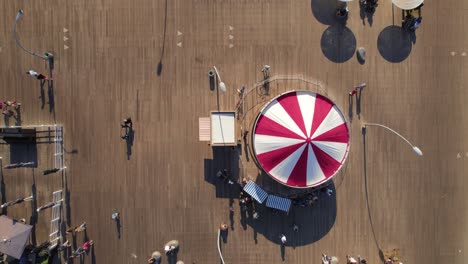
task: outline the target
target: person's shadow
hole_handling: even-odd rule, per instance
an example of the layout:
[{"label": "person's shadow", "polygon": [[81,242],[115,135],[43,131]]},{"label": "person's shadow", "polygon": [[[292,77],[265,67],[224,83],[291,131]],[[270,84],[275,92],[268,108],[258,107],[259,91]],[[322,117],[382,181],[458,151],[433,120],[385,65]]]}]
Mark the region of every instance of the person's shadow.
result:
[{"label": "person's shadow", "polygon": [[359,3],[360,9],[360,16],[364,26],[365,24],[365,23],[366,16],[369,24],[369,26],[372,26],[373,22],[373,17],[376,10],[376,6],[367,6],[363,3],[361,2]]},{"label": "person's shadow", "polygon": [[356,94],[356,113],[358,117],[358,119],[360,119],[361,107],[361,101],[362,87],[360,90],[359,88]]},{"label": "person's shadow", "polygon": [[[234,222],[235,224],[234,217],[234,211],[231,211],[231,208],[229,212],[230,225],[232,230],[234,230]],[[234,203],[234,200],[231,198],[230,197],[229,203],[229,207],[232,208]]]},{"label": "person's shadow", "polygon": [[41,109],[44,109],[45,103],[45,92],[44,88],[45,82],[44,80],[40,80],[40,93],[41,105]]},{"label": "person's shadow", "polygon": [[4,116],[4,122],[6,127],[9,127],[10,126],[9,121],[9,116],[5,115]]},{"label": "person's shadow", "polygon": [[349,96],[349,106],[348,111],[349,113],[348,112],[350,122],[352,122],[353,118],[353,105],[354,101],[353,96],[349,95],[348,98]]},{"label": "person's shadow", "polygon": [[55,110],[54,105],[55,107],[54,91],[53,80],[48,80],[48,88],[49,112],[51,113]]},{"label": "person's shadow", "polygon": [[281,258],[284,263],[285,260],[285,245],[281,243],[280,244]]},{"label": "person's shadow", "polygon": [[116,226],[118,238],[119,240],[121,237],[121,222],[120,217],[115,220],[116,222]]},{"label": "person's shadow", "polygon": [[21,107],[19,106],[17,106],[15,110],[16,110],[15,122],[15,126],[21,126],[22,122],[21,117]]},{"label": "person's shadow", "polygon": [[128,137],[126,140],[127,150],[127,158],[129,161],[132,154],[132,148],[134,140],[134,137],[135,133],[132,127],[129,127],[128,134],[127,133]]}]

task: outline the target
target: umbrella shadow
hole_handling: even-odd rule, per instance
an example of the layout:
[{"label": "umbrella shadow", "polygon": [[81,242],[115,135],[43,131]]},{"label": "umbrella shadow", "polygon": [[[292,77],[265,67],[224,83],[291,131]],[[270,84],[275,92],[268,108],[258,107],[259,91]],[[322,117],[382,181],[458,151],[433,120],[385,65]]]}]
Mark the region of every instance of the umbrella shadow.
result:
[{"label": "umbrella shadow", "polygon": [[[237,197],[240,192],[240,186],[236,183],[238,182],[240,167],[239,169],[240,152],[239,148],[235,147],[229,147],[212,147],[213,155],[213,159],[204,159],[204,177],[206,182],[210,183],[215,186],[216,190],[216,198],[233,198]],[[227,177],[217,177],[217,173],[224,170],[227,170]],[[233,184],[229,184],[230,180]]]},{"label": "umbrella shadow", "polygon": [[398,63],[403,61],[410,55],[412,48],[410,33],[400,27],[392,25],[385,28],[381,31],[378,37],[377,44],[379,52],[384,59],[390,62],[394,63]]},{"label": "umbrella shadow", "polygon": [[[256,205],[256,211],[260,216],[258,219],[248,218],[247,223],[256,233],[260,233],[267,239],[279,245],[282,244],[279,238],[279,234],[283,234],[287,237],[288,243],[284,246],[292,247],[308,245],[317,241],[324,237],[331,229],[335,223],[337,212],[335,185],[332,183],[327,187],[333,190],[333,195],[329,196],[323,192],[318,192],[317,196],[319,198],[314,207],[306,207],[292,206],[288,214],[281,212],[275,211],[262,205]],[[297,232],[292,229],[293,225],[298,225],[301,230]]]},{"label": "umbrella shadow", "polygon": [[321,40],[321,46],[322,52],[326,58],[333,62],[338,63],[342,63],[347,61],[352,58],[355,52],[356,48],[356,39],[353,32],[348,28],[341,24],[338,23],[334,25],[327,28],[322,35]]},{"label": "umbrella shadow", "polygon": [[336,12],[339,6],[338,0],[334,1],[326,0],[311,0],[311,7],[313,16],[315,17],[317,21],[325,25],[332,25],[336,23],[337,23]]}]

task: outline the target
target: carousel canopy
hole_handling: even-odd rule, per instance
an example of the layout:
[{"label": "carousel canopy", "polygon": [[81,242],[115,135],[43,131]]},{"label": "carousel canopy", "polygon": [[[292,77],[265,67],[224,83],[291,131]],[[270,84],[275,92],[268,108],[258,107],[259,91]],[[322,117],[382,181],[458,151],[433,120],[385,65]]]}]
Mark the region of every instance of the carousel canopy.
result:
[{"label": "carousel canopy", "polygon": [[259,114],[254,125],[253,146],[257,161],[261,166],[272,178],[285,185],[298,188],[316,186],[325,182],[333,177],[341,167],[347,156],[349,145],[349,131],[344,117],[336,105],[326,97],[309,91],[291,91],[280,95],[269,102]]}]

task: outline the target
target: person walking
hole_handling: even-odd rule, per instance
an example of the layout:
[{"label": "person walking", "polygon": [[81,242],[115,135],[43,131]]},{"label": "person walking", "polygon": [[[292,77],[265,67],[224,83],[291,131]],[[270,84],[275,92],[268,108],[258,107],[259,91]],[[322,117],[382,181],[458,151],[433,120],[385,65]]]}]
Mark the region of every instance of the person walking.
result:
[{"label": "person walking", "polygon": [[30,70],[25,73],[29,75],[30,75],[35,78],[42,81],[43,80],[49,80],[49,78],[45,75],[39,73],[33,70]]},{"label": "person walking", "polygon": [[280,237],[281,242],[283,245],[286,244],[287,240],[285,235],[283,234],[281,234]]},{"label": "person walking", "polygon": [[89,252],[90,247],[94,244],[93,240],[91,240],[84,242],[84,243],[82,247],[83,251],[87,252],[88,250]]},{"label": "person walking", "polygon": [[83,222],[80,226],[76,227],[74,231],[76,232],[74,233],[78,233],[84,231],[86,228],[86,222]]},{"label": "person walking", "polygon": [[354,89],[350,92],[349,93],[350,98],[351,97],[355,95],[357,93],[357,89],[356,88]]},{"label": "person walking", "polygon": [[113,212],[111,216],[112,220],[116,221],[116,222],[120,220],[120,213],[118,212]]}]

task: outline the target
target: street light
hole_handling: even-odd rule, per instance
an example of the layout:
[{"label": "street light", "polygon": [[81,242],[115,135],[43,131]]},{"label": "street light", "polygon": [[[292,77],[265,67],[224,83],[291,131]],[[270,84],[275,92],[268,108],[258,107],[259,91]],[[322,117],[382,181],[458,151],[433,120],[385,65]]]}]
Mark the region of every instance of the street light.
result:
[{"label": "street light", "polygon": [[20,21],[23,16],[24,13],[22,9],[20,9],[17,14],[16,17],[13,30],[13,34],[17,45],[19,47],[23,50],[31,55],[38,57],[45,60],[49,60],[51,59],[47,56],[42,56],[35,53],[27,50],[23,47],[19,41],[18,36],[17,38],[16,27],[17,23]]},{"label": "street light", "polygon": [[220,77],[219,73],[216,67],[214,66],[213,66],[217,76],[219,83],[219,87],[222,93],[225,93],[226,91],[226,86],[224,82],[223,83]]},{"label": "street light", "polygon": [[419,156],[423,156],[423,152],[416,146],[413,145],[410,141],[405,138],[400,134],[394,130],[386,126],[380,124],[372,123],[364,123],[363,126],[364,128],[368,126],[376,126],[384,128],[390,131],[398,136],[411,146],[415,154]]}]

